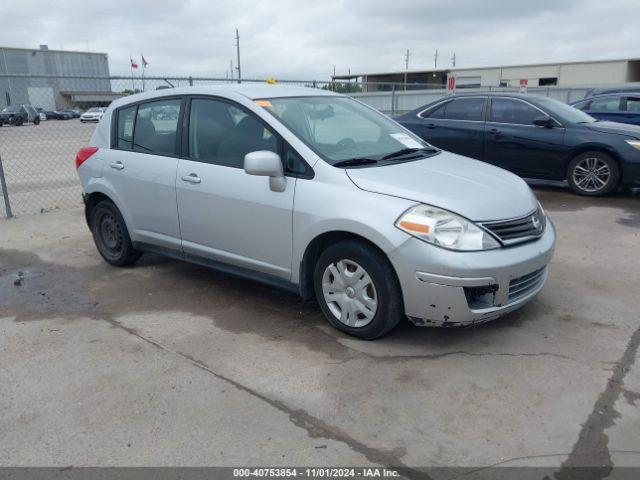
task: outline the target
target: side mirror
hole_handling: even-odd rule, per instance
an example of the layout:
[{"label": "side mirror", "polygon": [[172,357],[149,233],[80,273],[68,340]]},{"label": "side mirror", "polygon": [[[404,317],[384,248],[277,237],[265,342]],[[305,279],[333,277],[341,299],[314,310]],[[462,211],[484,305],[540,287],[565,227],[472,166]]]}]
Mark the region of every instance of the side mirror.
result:
[{"label": "side mirror", "polygon": [[284,191],[286,187],[286,177],[285,177],[281,159],[279,155],[270,151],[254,151],[245,155],[244,160],[244,169],[247,174],[258,176],[268,176],[270,189],[273,191],[280,192]]},{"label": "side mirror", "polygon": [[534,119],[533,122],[534,125],[547,128],[553,128],[554,124],[553,120],[548,116],[541,116]]}]

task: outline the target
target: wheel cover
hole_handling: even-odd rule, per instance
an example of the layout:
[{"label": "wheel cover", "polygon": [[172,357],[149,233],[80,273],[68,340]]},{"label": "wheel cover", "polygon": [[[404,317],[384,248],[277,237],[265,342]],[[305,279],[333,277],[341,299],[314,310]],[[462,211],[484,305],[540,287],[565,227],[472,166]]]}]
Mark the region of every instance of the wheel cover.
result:
[{"label": "wheel cover", "polygon": [[113,215],[109,213],[104,213],[98,219],[98,233],[101,242],[109,254],[116,256],[122,251],[123,243],[123,237],[121,225]]},{"label": "wheel cover", "polygon": [[611,178],[611,171],[607,163],[597,157],[588,157],[577,163],[573,170],[572,175],[574,184],[581,190],[586,192],[593,193],[601,191],[608,185]]},{"label": "wheel cover", "polygon": [[344,259],[327,265],[322,278],[322,289],[325,302],[332,315],[342,323],[350,327],[358,328],[368,325],[373,319],[377,311],[378,303],[377,291],[371,277],[364,268],[352,260]]}]

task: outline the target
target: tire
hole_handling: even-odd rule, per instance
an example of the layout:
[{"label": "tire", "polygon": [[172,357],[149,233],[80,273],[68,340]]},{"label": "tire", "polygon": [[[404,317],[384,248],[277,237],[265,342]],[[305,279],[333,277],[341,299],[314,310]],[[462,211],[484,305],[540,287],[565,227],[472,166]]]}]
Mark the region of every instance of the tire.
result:
[{"label": "tire", "polygon": [[[337,329],[355,337],[370,340],[383,336],[394,328],[404,317],[404,308],[401,290],[395,271],[385,255],[373,247],[362,241],[352,240],[345,240],[330,246],[321,253],[314,268],[314,288],[317,300],[323,313],[331,325]],[[332,303],[331,298],[337,299]]]},{"label": "tire", "polygon": [[567,179],[569,186],[574,193],[586,196],[599,196],[608,194],[617,189],[620,179],[620,170],[618,165],[611,155],[601,151],[588,151],[580,154],[573,158],[568,167],[567,172]]},{"label": "tire", "polygon": [[126,266],[134,263],[143,255],[141,251],[134,249],[126,225],[122,216],[117,207],[110,200],[103,200],[96,205],[92,210],[90,214],[90,225],[92,234],[97,248],[102,257],[110,264],[116,266]]},{"label": "tire", "polygon": [[23,124],[24,123],[22,118],[20,117],[18,118],[16,118],[14,125],[17,126],[22,126]]},{"label": "tire", "polygon": [[40,117],[38,116],[39,117],[35,117],[33,122],[35,126],[40,124]]}]

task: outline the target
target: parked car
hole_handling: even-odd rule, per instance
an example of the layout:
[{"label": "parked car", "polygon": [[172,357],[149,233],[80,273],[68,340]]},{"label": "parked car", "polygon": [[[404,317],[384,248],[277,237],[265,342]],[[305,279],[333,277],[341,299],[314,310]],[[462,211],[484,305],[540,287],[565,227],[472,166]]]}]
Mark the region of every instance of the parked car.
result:
[{"label": "parked car", "polygon": [[585,98],[600,95],[615,93],[640,93],[640,81],[635,83],[630,83],[614,87],[605,87],[588,89],[585,94]]},{"label": "parked car", "polygon": [[56,112],[60,115],[60,119],[68,119],[79,118],[80,116],[79,112],[74,111],[76,110],[67,109],[63,109]]},{"label": "parked car", "polygon": [[39,107],[36,107],[36,110],[38,113],[41,121],[46,121],[47,119],[46,113],[43,108]]},{"label": "parked car", "polygon": [[99,122],[103,115],[105,108],[99,107],[95,107],[89,109],[80,116],[80,120],[82,123],[89,122]]},{"label": "parked car", "polygon": [[57,119],[55,120],[60,119],[58,114],[57,111],[51,110],[45,110],[44,112],[48,120]]},{"label": "parked car", "polygon": [[9,106],[4,108],[0,113],[0,127],[4,124],[9,124],[17,126],[20,126],[26,123],[30,122],[37,126],[40,122],[40,115],[35,109],[35,108],[29,105],[20,105],[18,106]]},{"label": "parked car", "polygon": [[[543,288],[555,241],[555,229],[525,181],[502,169],[434,148],[383,114],[351,98],[327,91],[265,85],[223,85],[188,87],[148,92],[114,101],[97,126],[88,146],[80,150],[75,158],[85,200],[87,221],[101,256],[113,266],[132,265],[146,250],[215,268],[293,291],[307,299],[314,295],[330,324],[346,333],[370,340],[387,333],[406,316],[416,325],[461,326],[485,322],[524,305]],[[159,108],[175,112],[160,121],[152,116]]]},{"label": "parked car", "polygon": [[603,120],[640,125],[640,93],[616,93],[612,94],[605,94],[587,98],[571,103],[572,106],[582,111],[599,120]]},{"label": "parked car", "polygon": [[640,185],[640,127],[611,122],[598,121],[582,111],[550,98],[528,95],[497,93],[458,95],[439,100],[398,117],[397,121],[425,140],[439,148],[478,159],[509,170],[525,178],[561,181],[566,180],[573,191],[583,195],[602,195],[612,192],[620,185]]}]

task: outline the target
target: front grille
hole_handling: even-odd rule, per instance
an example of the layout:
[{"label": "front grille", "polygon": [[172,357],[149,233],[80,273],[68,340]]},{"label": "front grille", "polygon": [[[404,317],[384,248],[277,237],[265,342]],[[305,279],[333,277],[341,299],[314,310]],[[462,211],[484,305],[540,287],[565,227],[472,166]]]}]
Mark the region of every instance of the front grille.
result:
[{"label": "front grille", "polygon": [[509,286],[508,302],[510,303],[516,301],[534,291],[541,285],[545,278],[546,266],[540,269],[520,277],[515,278],[510,281]]},{"label": "front grille", "polygon": [[535,212],[526,216],[516,219],[503,221],[487,222],[483,222],[482,225],[502,241],[503,244],[510,245],[527,241],[540,237],[544,231],[546,222],[545,215],[539,207]]}]

